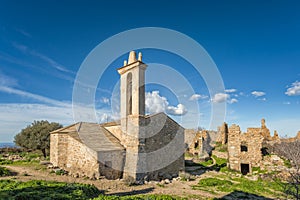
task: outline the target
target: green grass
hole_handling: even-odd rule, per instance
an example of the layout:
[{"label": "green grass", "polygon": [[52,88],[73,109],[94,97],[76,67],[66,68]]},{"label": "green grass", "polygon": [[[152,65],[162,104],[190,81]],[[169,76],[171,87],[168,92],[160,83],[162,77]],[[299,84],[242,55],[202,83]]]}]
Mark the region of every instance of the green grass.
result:
[{"label": "green grass", "polygon": [[214,155],[211,156],[216,160],[216,165],[222,166],[227,165],[227,159],[220,158]]},{"label": "green grass", "polygon": [[77,200],[81,199],[100,200],[143,200],[141,199],[150,200],[182,200],[187,198],[174,197],[167,195],[160,194],[158,195],[144,195],[120,196],[107,196],[102,194],[96,187],[92,185],[73,183],[68,183],[48,181],[33,181],[22,182],[14,180],[0,180],[0,195],[1,199],[12,200],[20,200],[26,199],[37,200],[66,200],[71,199]]},{"label": "green grass", "polygon": [[215,149],[216,150],[220,152],[227,152],[227,145],[225,144],[220,143],[222,142],[216,142]]},{"label": "green grass", "polygon": [[293,167],[292,166],[291,162],[289,162],[291,161],[287,159],[283,159],[284,163],[285,166],[289,168]]},{"label": "green grass", "polygon": [[200,180],[198,184],[194,186],[193,185],[193,189],[206,191],[211,193],[213,194],[217,194],[221,192],[228,193],[232,193],[236,191],[239,191],[245,193],[253,194],[261,196],[276,197],[283,197],[283,189],[282,184],[276,183],[272,181],[266,181],[260,180],[256,181],[252,181],[245,178],[244,177],[240,178],[224,179],[224,177],[216,177],[212,178],[207,178]]},{"label": "green grass", "polygon": [[161,195],[142,195],[124,196],[110,196],[100,195],[99,197],[92,199],[95,200],[183,200],[188,198],[174,197],[169,195],[165,195],[159,194]]},{"label": "green grass", "polygon": [[57,182],[37,181],[33,181],[23,182],[11,180],[0,180],[0,198],[9,200],[24,199],[29,199],[33,200],[48,199],[89,199],[93,198],[98,197],[101,193],[95,186],[83,184],[67,183]]},{"label": "green grass", "polygon": [[256,172],[259,173],[263,173],[264,174],[268,172],[267,170],[261,170],[260,167],[252,167],[252,173]]},{"label": "green grass", "polygon": [[34,165],[39,164],[40,160],[42,157],[41,153],[37,152],[19,152],[13,153],[11,152],[7,154],[14,155],[18,155],[23,159],[21,160],[17,160],[13,161],[3,157],[3,155],[1,155],[0,161],[0,165],[17,165],[26,166],[30,166]]},{"label": "green grass", "polygon": [[211,159],[208,160],[204,162],[201,162],[200,164],[205,167],[206,167],[213,164],[213,160]]}]

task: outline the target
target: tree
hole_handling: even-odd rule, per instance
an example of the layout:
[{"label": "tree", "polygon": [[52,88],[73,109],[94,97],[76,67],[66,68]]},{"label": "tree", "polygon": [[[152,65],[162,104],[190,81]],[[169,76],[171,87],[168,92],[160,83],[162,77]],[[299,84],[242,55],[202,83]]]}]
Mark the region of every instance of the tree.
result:
[{"label": "tree", "polygon": [[291,161],[293,168],[290,169],[289,174],[290,175],[288,180],[287,181],[288,183],[284,189],[284,190],[286,194],[291,196],[298,200],[300,199],[300,140],[296,140],[292,142],[283,142],[276,144],[275,143],[274,149],[275,153],[286,158]]},{"label": "tree", "polygon": [[14,143],[18,146],[25,148],[25,149],[40,150],[42,151],[44,157],[48,156],[47,155],[47,150],[49,150],[50,146],[50,132],[53,131],[62,127],[63,126],[58,123],[54,123],[56,122],[49,123],[48,121],[41,120],[43,121],[34,121],[32,124],[21,130],[21,132],[17,134],[14,138]]}]

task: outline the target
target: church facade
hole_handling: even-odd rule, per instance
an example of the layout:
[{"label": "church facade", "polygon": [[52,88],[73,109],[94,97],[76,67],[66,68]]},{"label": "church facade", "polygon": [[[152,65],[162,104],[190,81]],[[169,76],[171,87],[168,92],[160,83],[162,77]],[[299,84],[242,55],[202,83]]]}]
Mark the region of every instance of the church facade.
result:
[{"label": "church facade", "polygon": [[130,177],[137,181],[146,180],[156,180],[178,176],[179,171],[184,170],[184,128],[182,127],[164,113],[160,113],[151,115],[145,115],[145,73],[147,65],[142,62],[142,56],[140,52],[137,59],[136,54],[133,50],[129,55],[128,61],[124,61],[124,66],[118,69],[120,76],[120,120],[118,121],[101,124],[81,122],[57,130],[50,133],[50,161],[53,165],[65,170],[72,175],[98,178],[104,176],[109,179],[125,178]]}]

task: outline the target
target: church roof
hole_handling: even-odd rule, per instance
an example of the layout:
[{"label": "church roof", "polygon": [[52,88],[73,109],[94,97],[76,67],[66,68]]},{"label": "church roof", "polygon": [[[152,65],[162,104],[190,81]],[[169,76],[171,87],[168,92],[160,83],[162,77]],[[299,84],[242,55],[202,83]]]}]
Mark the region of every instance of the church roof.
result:
[{"label": "church roof", "polygon": [[51,132],[51,134],[56,133],[64,133],[69,135],[73,138],[84,144],[93,150],[97,152],[104,151],[123,150],[125,149],[120,143],[120,141],[101,125],[94,123],[82,122],[80,122],[75,124],[59,129],[55,131]]}]

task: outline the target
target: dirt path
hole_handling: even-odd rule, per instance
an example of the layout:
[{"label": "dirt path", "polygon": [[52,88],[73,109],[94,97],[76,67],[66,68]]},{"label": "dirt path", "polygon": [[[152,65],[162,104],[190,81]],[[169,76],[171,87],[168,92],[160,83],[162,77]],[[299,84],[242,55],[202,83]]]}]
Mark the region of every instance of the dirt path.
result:
[{"label": "dirt path", "polygon": [[174,181],[169,184],[162,184],[152,183],[145,185],[133,186],[129,186],[125,185],[122,181],[118,180],[108,180],[104,179],[96,180],[91,180],[83,178],[75,178],[70,176],[62,175],[51,174],[48,170],[37,170],[33,167],[25,166],[4,166],[10,170],[17,173],[16,175],[7,177],[0,177],[0,179],[9,179],[13,178],[20,181],[37,180],[56,181],[72,183],[79,183],[92,184],[96,186],[100,190],[107,194],[114,195],[112,194],[119,195],[146,194],[164,194],[175,195],[185,197],[189,197],[189,199],[202,199],[216,197],[216,196],[206,192],[198,190],[193,190],[191,186],[197,184],[199,180],[192,181],[188,182],[178,181]]}]

